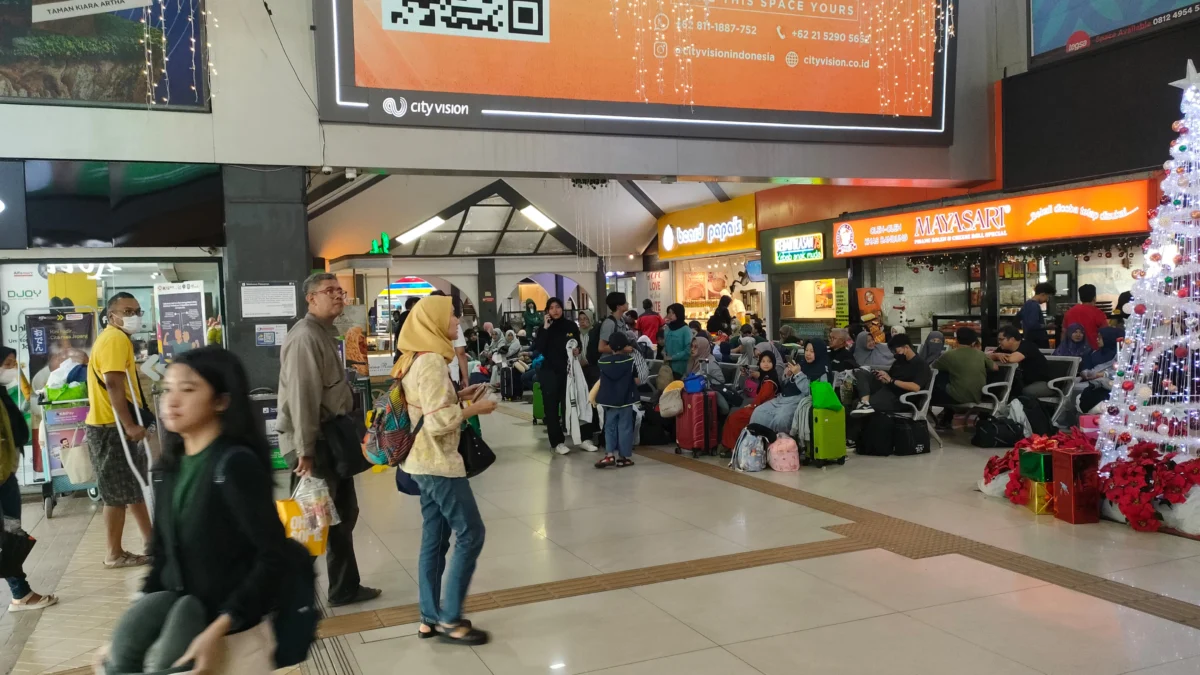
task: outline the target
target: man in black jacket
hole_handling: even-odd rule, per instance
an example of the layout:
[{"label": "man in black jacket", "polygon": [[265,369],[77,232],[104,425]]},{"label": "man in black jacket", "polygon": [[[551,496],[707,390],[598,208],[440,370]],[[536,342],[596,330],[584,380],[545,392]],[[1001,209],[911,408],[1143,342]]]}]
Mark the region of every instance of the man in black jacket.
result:
[{"label": "man in black jacket", "polygon": [[832,328],[829,334],[829,351],[830,367],[832,371],[837,372],[852,370],[858,367],[853,354],[853,343],[850,338],[849,333],[846,328]]},{"label": "man in black jacket", "polygon": [[547,300],[542,330],[538,331],[534,344],[534,351],[544,356],[543,364],[538,373],[538,380],[541,386],[546,426],[551,447],[556,454],[565,455],[571,450],[566,445],[560,410],[565,401],[568,367],[567,343],[572,340],[581,345],[579,329],[575,322],[563,316],[563,304],[556,296]]}]

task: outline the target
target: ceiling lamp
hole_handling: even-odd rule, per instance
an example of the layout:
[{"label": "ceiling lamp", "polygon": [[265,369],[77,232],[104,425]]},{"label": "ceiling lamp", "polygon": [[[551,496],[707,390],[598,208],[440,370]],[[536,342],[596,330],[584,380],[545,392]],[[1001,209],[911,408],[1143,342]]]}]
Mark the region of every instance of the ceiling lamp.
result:
[{"label": "ceiling lamp", "polygon": [[532,205],[531,205],[521,209],[521,213],[542,229],[548,231],[556,227],[556,223]]},{"label": "ceiling lamp", "polygon": [[446,222],[443,218],[435,216],[401,235],[397,238],[401,244],[407,244],[411,243],[425,234],[437,228]]}]

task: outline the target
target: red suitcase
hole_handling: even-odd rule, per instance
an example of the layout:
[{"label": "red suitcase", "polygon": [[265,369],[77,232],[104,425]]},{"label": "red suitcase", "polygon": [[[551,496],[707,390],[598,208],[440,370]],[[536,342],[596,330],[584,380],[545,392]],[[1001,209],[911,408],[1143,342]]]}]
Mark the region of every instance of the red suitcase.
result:
[{"label": "red suitcase", "polygon": [[715,455],[719,440],[717,425],[718,420],[717,391],[706,391],[698,393],[683,393],[683,411],[676,418],[677,455],[689,450],[693,455],[706,454]]}]

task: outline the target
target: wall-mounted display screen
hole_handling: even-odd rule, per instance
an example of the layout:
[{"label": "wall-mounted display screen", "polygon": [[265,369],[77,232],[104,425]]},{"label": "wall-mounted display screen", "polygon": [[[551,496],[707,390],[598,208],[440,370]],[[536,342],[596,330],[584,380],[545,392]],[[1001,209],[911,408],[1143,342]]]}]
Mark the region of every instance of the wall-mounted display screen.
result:
[{"label": "wall-mounted display screen", "polygon": [[1200,18],[1200,3],[1195,0],[1029,0],[1031,61],[1036,65],[1087,52],[1099,47]]},{"label": "wall-mounted display screen", "polygon": [[952,89],[954,0],[632,0],[315,0],[317,20],[328,19],[326,39],[320,40],[324,117],[332,120],[420,126],[550,130],[711,137],[904,141],[916,144],[949,142],[948,90]]}]

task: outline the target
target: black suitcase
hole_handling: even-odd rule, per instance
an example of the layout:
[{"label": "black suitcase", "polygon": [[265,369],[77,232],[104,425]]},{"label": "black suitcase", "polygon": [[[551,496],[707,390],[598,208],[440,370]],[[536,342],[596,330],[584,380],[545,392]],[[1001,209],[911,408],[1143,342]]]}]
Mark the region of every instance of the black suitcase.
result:
[{"label": "black suitcase", "polygon": [[665,420],[656,409],[647,407],[644,412],[639,434],[638,445],[648,445],[653,446],[668,445],[674,442],[675,437],[674,432],[675,428],[674,419]]},{"label": "black suitcase", "polygon": [[509,401],[521,401],[523,398],[523,385],[520,372],[510,366],[505,366],[501,371],[500,377],[502,398]]},{"label": "black suitcase", "polygon": [[931,436],[926,422],[897,417],[893,419],[893,454],[897,456],[908,456],[929,453],[931,449]]},{"label": "black suitcase", "polygon": [[875,456],[891,456],[894,451],[895,418],[885,413],[877,412],[870,415],[862,431],[856,444],[856,453],[860,455]]},{"label": "black suitcase", "polygon": [[1024,438],[1024,429],[1022,425],[1012,420],[988,417],[978,420],[971,442],[974,446],[984,448],[1010,448]]}]

